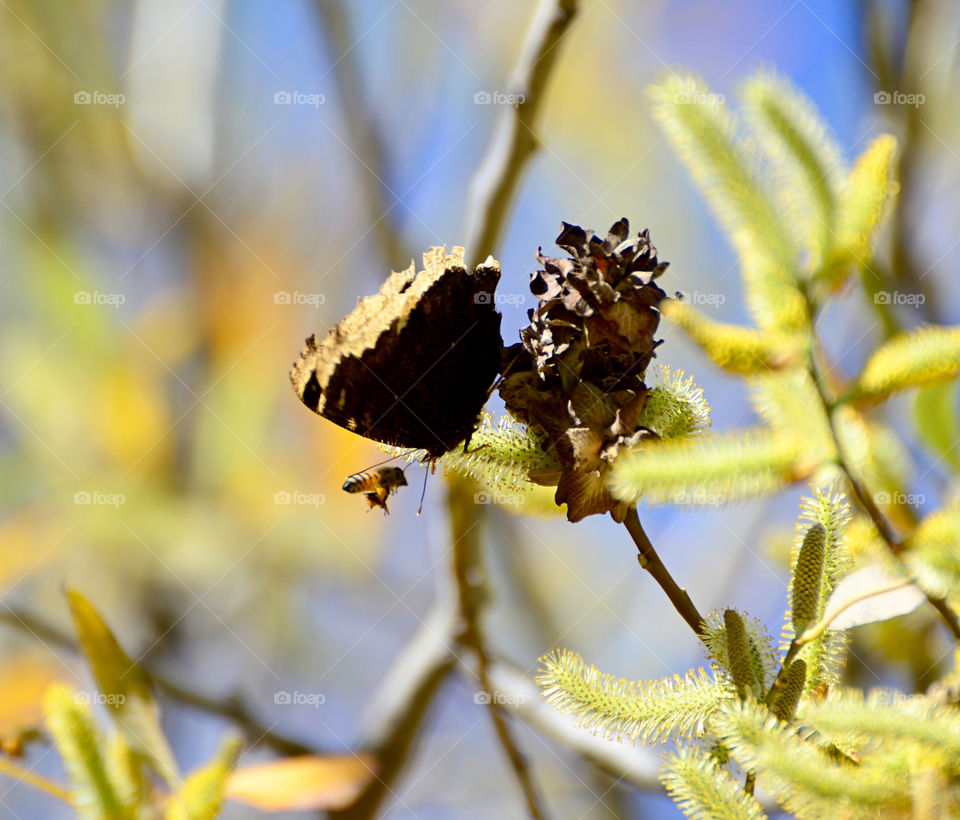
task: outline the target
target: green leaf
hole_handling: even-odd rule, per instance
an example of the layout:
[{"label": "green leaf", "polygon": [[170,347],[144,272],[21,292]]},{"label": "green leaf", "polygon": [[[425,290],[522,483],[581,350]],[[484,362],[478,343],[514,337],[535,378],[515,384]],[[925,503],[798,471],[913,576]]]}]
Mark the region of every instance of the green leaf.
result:
[{"label": "green leaf", "polygon": [[767,816],[753,796],[745,793],[740,785],[709,756],[699,749],[687,747],[666,758],[665,767],[661,780],[671,797],[686,817],[696,820],[760,820]]},{"label": "green leaf", "polygon": [[853,397],[879,400],[896,391],[954,379],[960,371],[960,326],[944,326],[928,325],[914,331],[899,334],[888,341],[875,351],[866,364],[853,391]]},{"label": "green leaf", "polygon": [[713,321],[688,304],[672,299],[661,301],[660,312],[671,322],[683,330],[701,349],[708,358],[719,367],[729,372],[744,375],[763,373],[792,365],[802,358],[803,341],[801,337],[784,334],[771,330],[760,331],[750,328]]},{"label": "green leaf", "polygon": [[147,678],[120,646],[110,629],[95,609],[81,593],[73,590],[66,591],[76,633],[105,703],[111,707],[109,712],[131,750],[142,756],[171,787],[180,782],[173,756],[159,723],[159,710],[152,696]]},{"label": "green leaf", "polygon": [[693,77],[671,74],[649,89],[656,116],[729,234],[738,252],[748,303],[755,320],[761,328],[787,332],[807,328],[808,320],[805,298],[796,285],[797,252],[787,225],[782,219],[758,175],[754,164],[737,137],[735,121],[718,95],[713,95],[703,83]]},{"label": "green leaf", "polygon": [[927,386],[918,391],[914,404],[914,416],[919,434],[924,441],[936,455],[950,465],[955,473],[960,474],[960,449],[957,445],[960,440],[960,411],[958,411],[958,383],[953,382]]},{"label": "green leaf", "polygon": [[224,795],[226,781],[236,765],[242,748],[242,743],[239,739],[228,738],[223,743],[213,759],[201,768],[191,773],[169,801],[165,814],[166,820],[214,820],[219,814]]},{"label": "green leaf", "polygon": [[635,740],[644,743],[655,743],[671,738],[690,738],[704,734],[706,721],[722,702],[737,695],[730,681],[724,678],[710,678],[701,670],[688,672],[682,679],[679,675],[659,680],[632,682],[601,673],[595,666],[587,666],[578,654],[563,649],[541,658],[543,667],[537,681],[546,700],[563,713],[572,714],[582,727],[599,730],[610,738]]},{"label": "green leaf", "polygon": [[72,803],[79,816],[85,820],[130,820],[133,808],[122,800],[108,774],[101,748],[102,741],[94,724],[90,708],[79,695],[66,686],[54,683],[46,693],[45,704],[48,726],[70,781]]},{"label": "green leaf", "polygon": [[840,190],[846,174],[840,150],[828,133],[813,105],[786,80],[768,71],[761,71],[744,83],[742,95],[746,120],[753,131],[759,148],[766,154],[781,183],[777,189],[791,225],[795,226],[803,238],[812,271],[819,269],[835,241],[833,233]]},{"label": "green leaf", "polygon": [[877,137],[860,157],[846,181],[837,218],[836,239],[831,255],[817,277],[830,290],[839,289],[853,269],[866,267],[870,260],[875,234],[898,187],[895,175],[894,157],[897,145],[893,136],[883,135]]},{"label": "green leaf", "polygon": [[616,499],[633,504],[643,501],[651,504],[672,503],[699,506],[716,506],[747,498],[773,494],[792,482],[809,474],[819,463],[807,460],[803,442],[787,435],[775,435],[763,430],[750,430],[696,441],[678,440],[645,443],[625,453],[616,461],[610,475],[609,488]]}]

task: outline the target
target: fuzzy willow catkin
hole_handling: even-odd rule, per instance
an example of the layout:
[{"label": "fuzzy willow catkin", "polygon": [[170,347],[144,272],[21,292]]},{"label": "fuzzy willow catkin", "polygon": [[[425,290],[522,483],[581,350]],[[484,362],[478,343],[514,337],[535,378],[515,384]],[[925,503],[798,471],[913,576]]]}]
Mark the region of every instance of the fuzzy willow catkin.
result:
[{"label": "fuzzy willow catkin", "polygon": [[822,524],[817,523],[812,525],[806,534],[799,552],[793,574],[792,619],[795,634],[799,636],[816,617],[820,595],[826,543],[826,530]]},{"label": "fuzzy willow catkin", "polygon": [[731,674],[739,696],[742,700],[754,688],[756,683],[751,655],[751,650],[744,621],[740,614],[736,610],[728,609],[724,611],[724,623],[726,636],[729,670]]},{"label": "fuzzy willow catkin", "polygon": [[778,687],[771,706],[772,713],[781,721],[788,722],[793,718],[806,682],[807,664],[801,658],[792,662],[783,681]]}]

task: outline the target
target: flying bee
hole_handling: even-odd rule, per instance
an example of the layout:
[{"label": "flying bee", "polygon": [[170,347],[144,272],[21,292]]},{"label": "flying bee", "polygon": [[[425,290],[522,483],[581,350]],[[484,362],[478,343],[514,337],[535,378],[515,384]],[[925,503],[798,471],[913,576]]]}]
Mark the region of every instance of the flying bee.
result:
[{"label": "flying bee", "polygon": [[395,467],[382,467],[374,471],[360,472],[347,477],[341,489],[349,493],[363,493],[371,508],[380,507],[384,510],[385,514],[389,514],[387,500],[391,492],[402,486],[407,486],[406,478],[402,469]]}]

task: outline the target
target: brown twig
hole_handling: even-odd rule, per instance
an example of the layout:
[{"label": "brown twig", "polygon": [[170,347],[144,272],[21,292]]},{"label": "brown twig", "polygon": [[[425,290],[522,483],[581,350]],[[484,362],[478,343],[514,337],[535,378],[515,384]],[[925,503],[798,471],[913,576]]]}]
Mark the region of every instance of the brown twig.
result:
[{"label": "brown twig", "polygon": [[383,679],[383,684],[369,705],[370,725],[363,728],[361,735],[365,740],[363,748],[376,759],[378,768],[376,773],[352,805],[329,816],[344,820],[363,820],[380,816],[383,802],[393,794],[392,786],[415,751],[424,721],[454,666],[455,656],[451,649],[455,642],[455,631],[459,616],[453,591],[446,588],[450,583],[438,590],[438,599],[417,633],[406,645]]},{"label": "brown twig", "polygon": [[544,99],[544,92],[558,56],[557,45],[568,31],[577,13],[578,3],[574,0],[540,0],[527,35],[520,58],[508,83],[509,93],[516,95],[517,104],[504,110],[495,126],[487,152],[470,185],[465,247],[474,265],[495,251],[524,167],[537,148],[535,124]]},{"label": "brown twig", "polygon": [[[204,695],[150,670],[146,664],[141,669],[157,690],[177,702],[204,712],[226,718],[243,731],[246,737],[255,743],[262,743],[285,755],[322,754],[321,750],[278,732],[256,718],[245,704],[244,698],[236,694],[221,699]],[[74,640],[66,633],[21,610],[8,609],[0,610],[0,622],[5,622],[45,644],[51,644],[74,653],[80,651]]]},{"label": "brown twig", "polygon": [[699,638],[703,639],[705,632],[705,622],[687,592],[677,584],[663,563],[642,526],[635,508],[631,508],[625,517],[624,524],[638,550],[638,557],[641,567],[648,571],[665,593],[676,610]]},{"label": "brown twig", "polygon": [[481,688],[482,700],[486,704],[499,740],[524,795],[529,815],[539,820],[548,816],[531,776],[526,760],[512,735],[503,706],[491,681],[490,668],[491,660],[485,639],[482,622],[482,614],[489,596],[482,559],[482,542],[480,535],[478,507],[473,501],[474,485],[464,479],[452,478],[449,483],[450,491],[448,500],[453,548],[454,576],[456,580],[461,621],[459,638],[463,645],[472,650],[476,663],[476,672]]},{"label": "brown twig", "polygon": [[[836,462],[845,476],[854,496],[870,518],[891,555],[903,566],[902,553],[905,547],[896,536],[874,499],[862,482],[855,474],[843,454],[841,440],[833,416],[833,401],[828,394],[816,362],[812,361],[809,372],[810,376],[818,392],[830,429],[836,454]],[[933,596],[924,590],[927,600],[939,613],[956,640],[960,642],[960,620],[944,598]]]},{"label": "brown twig", "polygon": [[329,70],[335,84],[349,137],[350,148],[361,166],[358,170],[360,185],[366,202],[374,236],[380,249],[388,270],[407,263],[411,256],[402,239],[393,211],[397,203],[390,201],[391,192],[387,180],[390,175],[385,139],[372,123],[371,114],[374,108],[366,99],[359,68],[354,57],[355,40],[351,34],[348,11],[340,0],[315,0],[314,7],[318,22],[317,31],[334,63]]}]

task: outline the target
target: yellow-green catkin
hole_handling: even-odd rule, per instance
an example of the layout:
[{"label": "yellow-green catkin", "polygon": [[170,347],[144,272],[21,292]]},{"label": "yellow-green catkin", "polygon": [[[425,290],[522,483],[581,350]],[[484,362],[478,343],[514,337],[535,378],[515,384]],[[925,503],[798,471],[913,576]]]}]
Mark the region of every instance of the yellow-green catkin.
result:
[{"label": "yellow-green catkin", "polygon": [[826,530],[821,523],[811,525],[805,536],[794,567],[792,599],[792,622],[795,635],[799,636],[816,617],[821,590],[826,540]]},{"label": "yellow-green catkin", "polygon": [[788,722],[793,718],[805,685],[807,672],[807,663],[800,658],[792,662],[783,680],[777,687],[771,707],[772,713],[781,721]]},{"label": "yellow-green catkin", "polygon": [[748,692],[753,691],[756,683],[752,658],[751,648],[743,619],[737,611],[732,609],[726,609],[724,613],[724,620],[729,668],[740,699],[745,698]]}]

